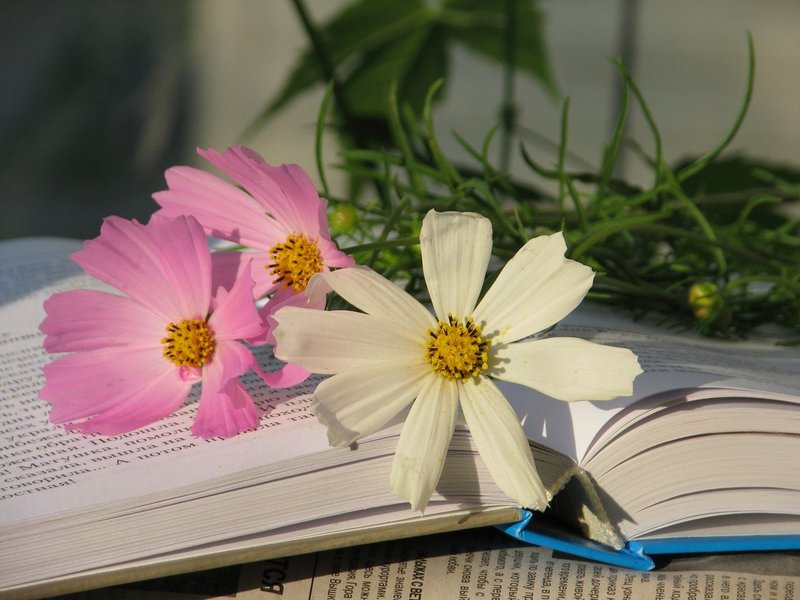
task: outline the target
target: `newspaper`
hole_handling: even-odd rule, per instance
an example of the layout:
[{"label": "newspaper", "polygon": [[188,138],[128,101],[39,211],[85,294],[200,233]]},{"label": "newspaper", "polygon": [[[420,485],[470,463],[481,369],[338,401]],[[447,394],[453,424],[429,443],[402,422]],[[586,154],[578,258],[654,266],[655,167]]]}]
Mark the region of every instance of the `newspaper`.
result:
[{"label": "newspaper", "polygon": [[657,600],[791,600],[800,594],[800,576],[752,574],[720,571],[667,571],[639,572],[555,555],[550,549],[533,546],[523,546],[476,531],[474,536],[436,536],[341,549],[302,556],[268,561],[242,566],[237,600],[412,600],[435,599],[471,600],[624,600],[646,598]]}]

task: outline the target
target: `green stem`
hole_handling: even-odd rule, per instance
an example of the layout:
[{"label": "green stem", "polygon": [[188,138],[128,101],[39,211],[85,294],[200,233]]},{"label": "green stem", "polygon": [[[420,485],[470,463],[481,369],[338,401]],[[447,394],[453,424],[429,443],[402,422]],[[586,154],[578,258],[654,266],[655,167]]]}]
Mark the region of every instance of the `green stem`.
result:
[{"label": "green stem", "polygon": [[[384,242],[386,240],[393,229],[395,224],[410,205],[409,198],[405,198],[398,203],[398,204],[391,213],[387,217],[383,227],[379,236],[377,242]],[[372,254],[368,262],[369,266],[373,265],[377,259],[379,254],[379,249],[375,249]]]},{"label": "green stem", "polygon": [[646,121],[654,139],[655,159],[654,157],[655,182],[654,186],[657,187],[661,184],[664,164],[663,159],[663,151],[661,135],[650,110],[645,100],[643,95],[623,63],[618,63],[618,67],[622,72],[625,83],[633,93]]},{"label": "green stem", "polygon": [[717,240],[716,232],[703,213],[696,205],[683,191],[678,182],[674,179],[671,170],[666,173],[668,178],[673,180],[674,184],[672,191],[675,197],[697,223],[709,241],[713,244],[711,250],[716,261],[721,275],[727,273],[727,261],[721,247],[715,244]]},{"label": "green stem", "polygon": [[716,239],[712,240],[702,235],[684,229],[656,223],[646,222],[641,219],[637,221],[630,220],[622,222],[618,221],[585,237],[577,243],[569,254],[574,259],[584,254],[592,247],[599,243],[610,235],[623,231],[632,231],[636,230],[655,233],[663,236],[688,239],[731,251],[761,263],[772,270],[779,270],[780,265],[769,259],[744,247],[732,244]]},{"label": "green stem", "polygon": [[664,217],[659,214],[653,214],[651,215],[642,215],[620,219],[604,225],[588,234],[578,241],[568,252],[569,257],[576,260],[594,246],[613,234],[642,228],[645,225]]},{"label": "green stem", "polygon": [[341,84],[336,76],[335,67],[324,45],[321,33],[313,22],[303,0],[291,0],[294,6],[306,34],[313,49],[321,70],[325,79],[329,81],[339,110],[350,131],[355,132],[355,128],[351,127],[353,120]]},{"label": "green stem", "polygon": [[587,230],[588,224],[580,196],[565,168],[565,162],[567,150],[568,124],[569,107],[570,103],[568,96],[563,103],[560,126],[560,139],[557,169],[559,184],[559,205],[563,214],[565,208],[564,203],[564,198],[568,192],[572,200],[581,230]]},{"label": "green stem", "polygon": [[631,296],[640,297],[654,298],[667,301],[674,302],[675,298],[668,293],[657,287],[643,285],[629,282],[605,275],[598,274],[595,279],[595,284],[605,284]]},{"label": "green stem", "polygon": [[506,11],[504,55],[504,92],[500,118],[502,126],[501,135],[501,153],[499,167],[501,171],[507,172],[510,166],[511,144],[516,121],[516,108],[514,104],[515,72],[516,74],[515,62],[517,27],[517,0],[505,0]]},{"label": "green stem", "polygon": [[372,242],[341,248],[341,251],[349,255],[357,254],[357,253],[384,249],[410,246],[419,244],[419,237],[410,236],[410,237],[392,239]]},{"label": "green stem", "polygon": [[432,113],[433,98],[443,84],[443,80],[439,79],[433,84],[428,91],[423,108],[423,121],[427,130],[426,141],[430,153],[434,163],[437,168],[442,175],[449,188],[454,189],[461,181],[461,176],[445,156],[440,147],[435,131]]},{"label": "green stem", "polygon": [[622,94],[619,108],[619,112],[613,132],[611,144],[605,150],[594,203],[599,206],[602,202],[608,190],[608,186],[613,174],[619,156],[625,128],[627,123],[627,118],[629,110],[629,103],[628,82],[623,77],[622,88]]},{"label": "green stem", "polygon": [[330,196],[330,192],[325,173],[323,157],[323,139],[326,119],[332,94],[332,84],[328,84],[319,112],[316,126],[315,145],[315,156],[316,164],[322,188],[322,194],[325,198]]},{"label": "green stem", "polygon": [[737,115],[734,125],[726,137],[718,146],[708,153],[676,174],[677,181],[682,182],[703,169],[718,156],[719,156],[722,152],[736,136],[741,126],[748,111],[752,96],[754,87],[755,67],[755,54],[752,36],[748,33],[748,75],[744,100]]},{"label": "green stem", "polygon": [[400,150],[404,160],[411,184],[414,190],[419,196],[424,197],[426,193],[425,186],[421,178],[414,167],[416,160],[404,128],[399,109],[397,98],[397,82],[395,79],[391,84],[388,102],[388,120],[393,140]]}]

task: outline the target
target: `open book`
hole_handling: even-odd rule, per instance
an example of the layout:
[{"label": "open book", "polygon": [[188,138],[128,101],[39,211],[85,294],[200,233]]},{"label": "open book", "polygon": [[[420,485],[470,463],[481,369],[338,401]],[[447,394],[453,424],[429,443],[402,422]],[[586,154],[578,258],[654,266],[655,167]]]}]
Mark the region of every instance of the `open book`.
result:
[{"label": "open book", "polygon": [[[81,247],[77,241],[43,238],[0,241],[0,597],[23,598],[360,543],[491,524],[515,523],[507,529],[519,537],[568,549],[566,538],[544,532],[530,515],[498,491],[464,428],[456,429],[442,479],[423,516],[413,512],[387,489],[399,422],[344,449],[328,447],[324,429],[308,411],[316,378],[290,390],[270,390],[255,376],[246,381],[263,412],[258,429],[229,439],[200,440],[189,433],[197,396],[175,415],[145,428],[112,438],[71,433],[48,423],[49,406],[36,396],[43,382],[41,366],[52,358],[41,347],[42,302],[53,292],[80,287],[102,287],[70,262],[67,255]],[[635,396],[610,402],[565,404],[508,384],[504,388],[525,425],[542,479],[556,496],[552,512],[582,529],[590,556],[645,568],[651,565],[642,554],[650,548],[685,550],[687,540],[699,541],[698,550],[726,548],[725,543],[779,548],[800,546],[800,351],[768,343],[703,341],[640,325],[609,312],[589,308],[580,310],[556,328],[560,332],[633,348],[646,371],[636,382]],[[267,347],[258,356],[268,370],[272,360]]]}]

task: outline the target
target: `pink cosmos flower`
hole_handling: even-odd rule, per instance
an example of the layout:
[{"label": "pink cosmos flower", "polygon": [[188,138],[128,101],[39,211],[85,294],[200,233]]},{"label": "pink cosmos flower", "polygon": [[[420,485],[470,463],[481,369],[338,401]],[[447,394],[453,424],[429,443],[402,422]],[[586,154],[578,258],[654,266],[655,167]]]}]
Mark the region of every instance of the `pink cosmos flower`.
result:
[{"label": "pink cosmos flower", "polygon": [[212,296],[211,255],[201,225],[191,217],[166,218],[156,215],[146,225],[116,217],[106,218],[98,238],[86,242],[82,250],[72,255],[72,259],[91,275],[121,291],[124,296],[93,290],[74,290],[54,295],[45,302],[46,317],[39,328],[46,336],[43,347],[50,352],[70,352],[43,367],[47,381],[39,396],[52,404],[50,421],[76,431],[113,435],[137,429],[173,413],[183,402],[194,383],[202,380],[202,391],[192,432],[200,437],[231,436],[257,425],[258,417],[255,405],[238,377],[251,369],[261,372],[250,350],[237,340],[251,340],[264,335],[264,325],[253,302],[253,281],[243,276],[228,290],[220,286]]},{"label": "pink cosmos flower", "polygon": [[[267,307],[267,318],[282,306],[294,304],[309,307],[309,299],[302,295],[312,275],[335,268],[353,266],[354,260],[339,250],[331,239],[326,212],[327,202],[319,196],[311,180],[301,167],[291,164],[270,166],[255,152],[242,145],[220,152],[214,149],[198,150],[199,154],[208,160],[242,188],[202,170],[186,166],[172,167],[165,172],[169,189],[152,195],[166,216],[192,215],[201,223],[207,235],[231,241],[256,251],[245,256],[249,261],[256,299],[273,293]],[[241,252],[215,253],[215,270],[230,282],[244,267]],[[323,307],[324,297],[313,301]],[[275,344],[270,332],[267,342]]]}]

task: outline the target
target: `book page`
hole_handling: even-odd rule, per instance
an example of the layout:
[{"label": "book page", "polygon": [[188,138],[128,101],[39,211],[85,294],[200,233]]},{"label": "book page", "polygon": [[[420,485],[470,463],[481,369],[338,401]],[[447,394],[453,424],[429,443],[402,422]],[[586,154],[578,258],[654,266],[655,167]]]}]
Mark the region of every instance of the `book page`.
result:
[{"label": "book page", "polygon": [[[38,325],[44,317],[43,301],[54,292],[78,288],[106,289],[103,284],[85,275],[66,255],[81,248],[79,241],[39,238],[0,242],[0,447],[0,525],[45,515],[150,493],[164,492],[176,486],[189,485],[259,465],[328,448],[325,432],[308,411],[317,378],[289,390],[271,390],[252,372],[244,379],[262,414],[259,429],[228,439],[201,440],[190,433],[200,389],[195,389],[182,408],[172,416],[136,431],[113,437],[66,432],[63,427],[49,424],[50,405],[37,397],[44,380],[41,367],[55,356],[44,351]],[[258,356],[267,371],[278,366],[265,347]]]},{"label": "book page", "polygon": [[525,546],[499,538],[490,531],[478,531],[470,535],[441,535],[369,545],[244,565],[241,572],[238,600],[265,600],[273,597],[288,600],[423,600],[427,598],[506,600],[628,600],[632,598],[651,598],[655,600],[781,600],[795,597],[800,589],[800,575],[764,575],[742,572],[687,569],[643,572],[566,558],[547,548]]},{"label": "book page", "polygon": [[772,341],[746,340],[719,340],[700,337],[692,333],[676,334],[665,328],[634,322],[626,316],[602,307],[584,304],[550,332],[549,336],[577,337],[608,345],[628,348],[636,353],[645,372],[636,378],[633,396],[601,402],[561,402],[522,386],[504,383],[499,384],[524,422],[526,432],[530,438],[565,454],[580,463],[594,438],[609,420],[630,405],[644,398],[673,390],[679,390],[678,395],[685,395],[688,390],[706,390],[705,395],[719,395],[716,390],[729,389],[738,391],[732,395],[746,396],[753,391],[757,397],[772,398],[800,402],[800,349],[775,345]]}]

